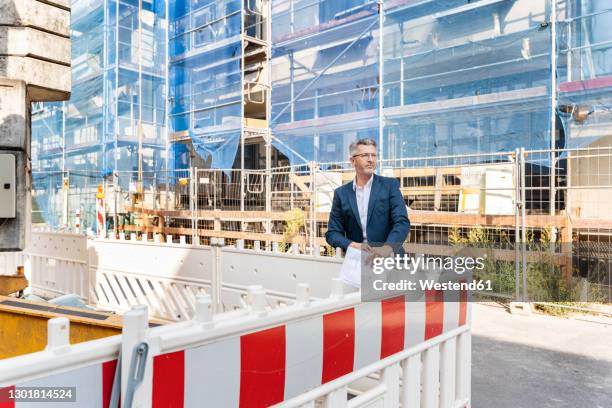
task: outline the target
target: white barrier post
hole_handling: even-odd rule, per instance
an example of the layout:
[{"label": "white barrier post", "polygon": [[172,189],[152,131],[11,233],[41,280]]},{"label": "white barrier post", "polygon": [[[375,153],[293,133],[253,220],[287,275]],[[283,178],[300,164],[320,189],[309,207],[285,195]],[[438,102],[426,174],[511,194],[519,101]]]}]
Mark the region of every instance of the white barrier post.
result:
[{"label": "white barrier post", "polygon": [[438,408],[439,404],[439,396],[438,396],[440,380],[439,381],[440,357],[439,346],[437,344],[424,351],[423,360],[423,376],[422,393],[423,395],[422,408]]},{"label": "white barrier post", "polygon": [[212,237],[210,241],[212,252],[212,268],[211,291],[213,307],[213,313],[218,313],[222,312],[222,302],[221,297],[222,279],[221,272],[222,268],[221,263],[221,252],[225,242],[223,238]]},{"label": "white barrier post", "polygon": [[251,307],[253,312],[258,313],[265,313],[267,304],[265,293],[265,291],[261,285],[252,285],[247,288],[248,292],[247,297],[247,302]]},{"label": "white barrier post", "polygon": [[171,235],[167,235],[166,238],[166,243],[171,244],[173,243],[173,236]]},{"label": "white barrier post", "polygon": [[326,397],[323,405],[327,408],[335,408],[348,407],[347,388],[348,387],[344,386],[340,388],[329,393]]},{"label": "white barrier post", "polygon": [[310,301],[310,287],[308,284],[304,283],[298,283],[296,289],[296,301],[297,303],[308,304]]},{"label": "white barrier post", "polygon": [[[146,341],[148,329],[148,311],[146,305],[137,305],[123,315],[123,321],[121,356],[121,406],[126,406],[125,398],[128,393],[128,387],[129,375],[136,347],[141,343]],[[151,357],[147,357],[145,372],[143,380],[139,387],[134,391],[133,407],[139,407],[151,406],[151,400],[152,369],[149,363]]]},{"label": "white barrier post", "polygon": [[470,391],[471,383],[471,332],[467,331],[459,335],[457,341],[457,350],[456,373],[457,380],[456,393],[456,401],[466,402],[470,400],[471,390]]},{"label": "white barrier post", "polygon": [[456,394],[456,357],[456,338],[452,338],[442,343],[441,347],[440,368],[440,408],[455,408]]},{"label": "white barrier post", "polygon": [[382,381],[384,382],[386,390],[384,400],[384,408],[396,408],[399,400],[400,388],[400,377],[401,371],[399,363],[395,363],[387,367],[382,370]]},{"label": "white barrier post", "polygon": [[200,294],[196,296],[195,320],[200,323],[207,324],[211,324],[213,316],[211,295],[207,294]]},{"label": "white barrier post", "polygon": [[344,294],[343,282],[338,278],[332,278],[331,287],[331,297],[334,298],[342,298]]},{"label": "white barrier post", "polygon": [[403,361],[402,370],[403,370],[402,377],[403,378],[401,399],[403,408],[421,408],[421,353],[417,353],[409,357]]},{"label": "white barrier post", "polygon": [[69,338],[69,333],[70,323],[68,319],[64,317],[60,317],[56,318],[48,319],[47,345],[45,350],[57,352],[63,349],[65,350],[70,347]]}]

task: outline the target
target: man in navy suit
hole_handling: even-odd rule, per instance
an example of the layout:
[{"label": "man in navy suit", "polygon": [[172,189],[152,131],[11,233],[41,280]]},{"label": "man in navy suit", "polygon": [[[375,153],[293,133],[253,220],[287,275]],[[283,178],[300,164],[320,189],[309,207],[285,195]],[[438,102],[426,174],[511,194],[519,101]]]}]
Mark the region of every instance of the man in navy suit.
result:
[{"label": "man in navy suit", "polygon": [[391,256],[395,253],[403,253],[402,245],[409,232],[410,225],[405,204],[396,179],[379,176],[374,173],[376,167],[377,153],[376,142],[370,139],[360,139],[349,146],[351,164],[355,167],[356,175],[354,180],[336,189],[334,195],[326,236],[327,243],[334,248],[340,247],[346,252],[349,246],[366,251],[377,257],[386,257]]}]

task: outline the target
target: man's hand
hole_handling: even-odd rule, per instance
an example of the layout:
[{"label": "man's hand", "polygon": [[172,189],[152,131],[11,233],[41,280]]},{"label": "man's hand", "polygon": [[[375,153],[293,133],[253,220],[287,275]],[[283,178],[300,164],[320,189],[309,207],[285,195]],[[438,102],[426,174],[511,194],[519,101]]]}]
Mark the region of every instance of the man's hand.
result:
[{"label": "man's hand", "polygon": [[374,247],[368,246],[368,256],[366,262],[371,265],[375,258],[383,258],[392,257],[394,254],[393,248],[389,245],[382,245],[384,246]]},{"label": "man's hand", "polygon": [[378,247],[370,247],[370,252],[373,256],[375,258],[381,257],[383,258],[392,257],[394,253],[393,249],[390,245],[386,244],[385,245]]},{"label": "man's hand", "polygon": [[394,253],[393,249],[390,245],[386,245],[379,247],[373,247],[367,244],[362,244],[362,250],[366,252],[365,263],[371,265],[375,258],[381,258],[392,257]]},{"label": "man's hand", "polygon": [[351,242],[350,247],[354,248],[359,250],[368,251],[370,247],[366,244],[355,242]]}]

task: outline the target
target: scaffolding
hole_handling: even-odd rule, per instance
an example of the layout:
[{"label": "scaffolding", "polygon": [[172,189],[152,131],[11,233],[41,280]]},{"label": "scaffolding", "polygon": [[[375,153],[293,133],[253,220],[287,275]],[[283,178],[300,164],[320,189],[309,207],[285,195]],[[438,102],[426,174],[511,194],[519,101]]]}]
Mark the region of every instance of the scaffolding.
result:
[{"label": "scaffolding", "polygon": [[[399,178],[407,205],[414,211],[433,211],[432,225],[415,229],[413,240],[436,236],[443,241],[448,239],[447,213],[467,211],[459,197],[486,177],[486,167],[516,166],[519,149],[529,152],[524,161],[525,193],[523,205],[527,216],[573,217],[577,219],[606,220],[611,216],[603,202],[612,200],[610,173],[612,62],[612,9],[600,0],[176,0],[74,0],[73,5],[73,96],[69,102],[34,106],[33,125],[34,208],[42,223],[71,226],[75,208],[81,206],[84,227],[93,225],[94,194],[99,183],[113,199],[107,210],[121,216],[131,208],[181,216],[165,216],[166,228],[205,229],[214,225],[246,233],[280,234],[283,217],[277,214],[263,224],[237,221],[235,215],[245,211],[273,212],[300,209],[310,212],[308,194],[320,195],[313,188],[341,171],[340,183],[351,180],[346,161],[349,143],[369,136],[380,144],[379,174]],[[552,240],[607,243],[611,228],[587,228],[590,222],[549,229]],[[197,218],[200,211],[236,211],[226,220]],[[307,214],[311,221],[303,232],[324,229],[319,215]]]}]

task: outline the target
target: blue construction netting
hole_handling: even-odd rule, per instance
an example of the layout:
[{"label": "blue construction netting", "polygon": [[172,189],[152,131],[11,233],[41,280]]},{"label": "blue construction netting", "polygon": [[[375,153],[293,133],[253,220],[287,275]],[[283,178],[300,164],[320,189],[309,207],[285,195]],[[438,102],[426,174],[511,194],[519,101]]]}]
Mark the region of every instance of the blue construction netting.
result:
[{"label": "blue construction netting", "polygon": [[558,16],[558,31],[556,39],[558,62],[558,78],[557,85],[558,95],[557,112],[563,126],[564,143],[558,147],[581,148],[591,146],[611,146],[612,138],[606,131],[612,123],[612,29],[612,6],[611,2],[587,0],[569,3],[559,1]]},{"label": "blue construction netting", "polygon": [[385,159],[505,152],[522,146],[529,150],[550,148],[551,96],[551,45],[550,10],[544,1],[518,1],[463,1],[399,1],[387,2],[385,7],[383,47],[384,131],[383,141]]},{"label": "blue construction netting", "polygon": [[347,159],[348,145],[358,138],[368,137],[378,139],[378,24],[377,1],[354,0],[350,1],[306,1],[278,0],[272,2],[272,61],[271,126],[274,146],[286,156],[291,164],[301,164],[309,161],[330,162]]},{"label": "blue construction netting", "polygon": [[[293,164],[307,161],[328,162],[346,160],[348,144],[357,138],[370,137],[382,142],[384,159],[407,157],[492,153],[513,150],[517,147],[544,149],[551,147],[551,49],[550,2],[524,0],[440,1],[391,0],[384,2],[381,17],[375,1],[309,1],[273,0],[272,106],[271,125],[275,145]],[[382,71],[383,109],[379,109],[379,66]],[[380,23],[383,27],[383,37],[378,36]],[[382,45],[382,60],[378,54]],[[384,130],[379,136],[379,124]]]},{"label": "blue construction netting", "polygon": [[[611,146],[606,129],[612,121],[612,6],[603,0],[384,0],[381,9],[375,0],[272,0],[271,113],[269,119],[274,145],[288,161],[275,164],[334,163],[346,160],[348,145],[357,138],[370,137],[382,143],[382,158],[392,167],[395,159],[440,156],[468,157],[473,161],[489,160],[495,153],[511,151],[516,148],[537,149]],[[156,173],[189,167],[194,154],[199,155],[207,167],[229,169],[236,163],[244,113],[241,35],[245,5],[242,0],[147,0],[72,0],[72,96],[69,102],[44,104],[44,110],[35,110],[32,125],[33,169],[51,173],[64,169],[96,177],[114,171]],[[45,188],[56,188],[57,183],[46,180]],[[549,167],[544,155],[537,164]],[[556,36],[552,37],[554,16]]]},{"label": "blue construction netting", "polygon": [[[70,183],[71,189],[82,191],[95,188],[103,175],[118,171],[131,171],[154,172],[166,169],[166,64],[166,0],[149,0],[140,2],[136,0],[73,0],[71,4],[72,76],[71,100],[61,103],[43,104],[43,109],[34,113],[32,120],[33,168],[42,174],[32,180],[36,191],[50,190],[47,203],[54,203],[53,194],[61,190],[61,182],[49,182],[48,172],[64,170],[72,174]],[[44,209],[56,207],[46,204],[41,206],[41,213],[52,226],[57,224],[56,211]],[[46,200],[40,195],[39,203]]]},{"label": "blue construction netting", "polygon": [[242,4],[241,0],[193,1],[178,0],[171,5],[170,12],[170,135],[189,140],[198,154],[213,168],[229,169],[233,165],[239,145],[242,127],[243,107],[241,60],[242,54],[242,43],[240,38],[242,17]]}]

